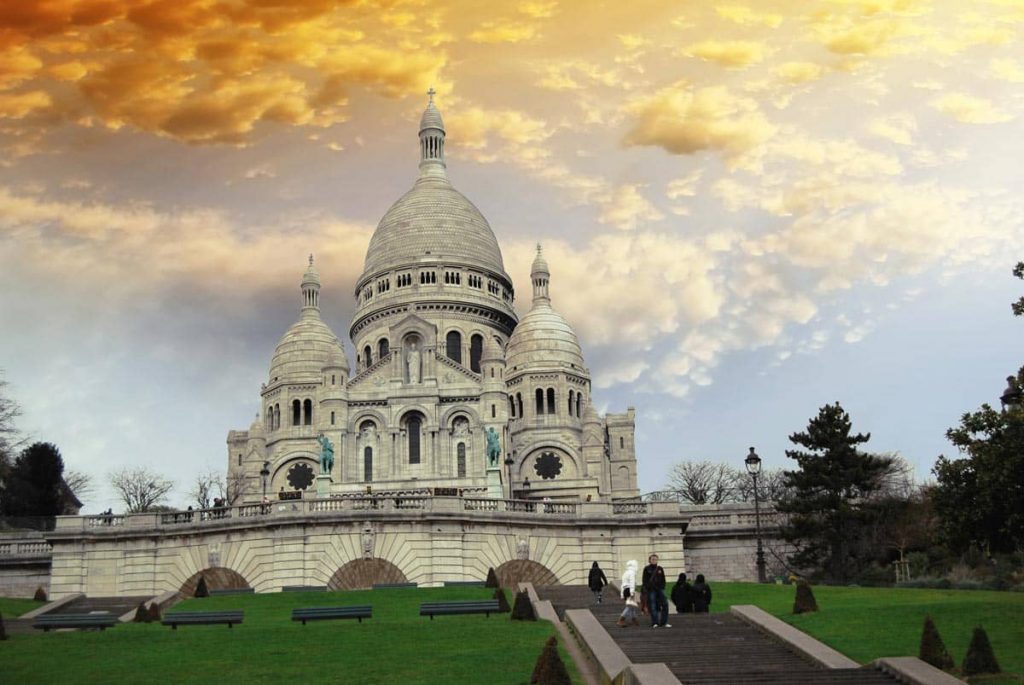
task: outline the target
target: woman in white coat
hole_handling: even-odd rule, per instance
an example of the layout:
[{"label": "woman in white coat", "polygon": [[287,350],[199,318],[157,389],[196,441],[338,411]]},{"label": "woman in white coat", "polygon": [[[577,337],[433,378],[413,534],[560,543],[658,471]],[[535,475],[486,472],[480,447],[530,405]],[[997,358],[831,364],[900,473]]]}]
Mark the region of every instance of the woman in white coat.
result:
[{"label": "woman in white coat", "polygon": [[622,595],[625,602],[625,607],[617,622],[620,627],[624,627],[630,623],[634,625],[639,625],[639,619],[638,615],[639,603],[635,590],[636,582],[636,576],[638,565],[635,560],[629,560],[626,564],[626,570],[622,577]]}]

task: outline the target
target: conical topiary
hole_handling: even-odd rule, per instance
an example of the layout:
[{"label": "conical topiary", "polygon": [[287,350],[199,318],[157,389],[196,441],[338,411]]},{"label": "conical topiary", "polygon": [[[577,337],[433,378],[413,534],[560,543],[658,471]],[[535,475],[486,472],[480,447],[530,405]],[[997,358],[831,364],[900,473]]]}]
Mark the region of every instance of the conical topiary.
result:
[{"label": "conical topiary", "polygon": [[919,658],[937,668],[944,670],[952,669],[955,664],[944,643],[931,617],[926,615],[924,622],[923,630],[920,643]]},{"label": "conical topiary", "polygon": [[194,593],[194,597],[198,598],[209,597],[209,590],[204,576],[201,575],[196,587],[196,589]]},{"label": "conical topiary", "polygon": [[818,607],[810,585],[807,581],[801,579],[796,584],[796,591],[793,609],[793,614],[798,614],[814,612],[818,612]]},{"label": "conical topiary", "polygon": [[492,588],[496,588],[500,587],[500,585],[495,571],[493,567],[489,568],[485,584],[485,587]]},{"label": "conical topiary", "polygon": [[494,595],[494,599],[498,599],[498,605],[499,611],[503,613],[508,612],[512,609],[511,608],[505,596],[505,594],[502,588],[496,588]]},{"label": "conical topiary", "polygon": [[512,620],[535,621],[537,620],[532,604],[526,591],[518,592],[511,613]]},{"label": "conical topiary", "polygon": [[33,600],[41,602],[47,602],[47,594],[43,587],[39,586],[35,592]]},{"label": "conical topiary", "polygon": [[564,663],[559,655],[557,639],[552,635],[547,641],[536,663],[530,681],[531,685],[571,685],[571,680]]},{"label": "conical topiary", "polygon": [[962,664],[962,668],[965,675],[975,675],[985,673],[1000,673],[1001,671],[993,651],[987,634],[981,626],[976,626],[967,653]]},{"label": "conical topiary", "polygon": [[155,622],[159,623],[161,620],[161,613],[159,605],[155,602],[152,602],[149,606],[147,618],[147,622]]},{"label": "conical topiary", "polygon": [[135,614],[133,618],[133,622],[138,623],[143,623],[148,622],[148,618],[149,614],[144,602],[141,602],[138,606],[136,610]]},{"label": "conical topiary", "polygon": [[2,615],[0,612],[0,641],[7,640],[7,636],[5,627]]}]

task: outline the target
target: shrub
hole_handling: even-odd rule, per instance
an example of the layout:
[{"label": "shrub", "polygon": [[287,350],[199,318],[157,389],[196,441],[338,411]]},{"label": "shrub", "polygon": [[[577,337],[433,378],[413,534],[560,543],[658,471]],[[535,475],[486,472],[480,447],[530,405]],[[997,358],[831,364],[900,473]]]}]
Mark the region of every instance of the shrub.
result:
[{"label": "shrub", "polygon": [[161,620],[161,613],[159,604],[153,601],[149,606],[147,617],[147,622],[155,622],[159,623]]},{"label": "shrub", "polygon": [[138,606],[136,610],[135,614],[133,618],[133,622],[138,623],[143,623],[148,622],[149,613],[144,602],[141,602]]},{"label": "shrub", "polygon": [[0,641],[7,640],[7,636],[5,627],[2,615],[0,612]]},{"label": "shrub", "polygon": [[536,621],[537,618],[527,591],[523,591],[516,594],[514,605],[512,609],[511,616],[511,620]]},{"label": "shrub", "polygon": [[986,632],[981,626],[976,626],[967,653],[963,661],[962,668],[965,675],[973,675],[985,673],[1000,673],[1001,670],[996,659]]},{"label": "shrub", "polygon": [[814,612],[818,612],[818,607],[809,583],[805,580],[801,580],[796,583],[796,591],[793,609],[793,614],[798,614]]},{"label": "shrub", "polygon": [[492,588],[499,588],[500,586],[496,573],[493,567],[489,568],[485,584],[485,587]]},{"label": "shrub", "polygon": [[209,590],[204,576],[200,576],[196,589],[194,593],[194,597],[199,598],[209,597]]},{"label": "shrub", "polygon": [[504,613],[509,612],[511,608],[505,596],[503,589],[497,588],[494,594],[494,598],[498,600],[498,607],[500,612]]},{"label": "shrub", "polygon": [[564,663],[559,655],[557,645],[557,640],[553,635],[547,641],[536,663],[530,681],[531,685],[571,685],[571,681]]},{"label": "shrub", "polygon": [[40,602],[47,602],[47,594],[43,587],[39,586],[35,592],[33,599]]},{"label": "shrub", "polygon": [[919,651],[919,658],[937,668],[944,670],[952,669],[955,664],[944,643],[931,617],[926,615],[924,622]]}]

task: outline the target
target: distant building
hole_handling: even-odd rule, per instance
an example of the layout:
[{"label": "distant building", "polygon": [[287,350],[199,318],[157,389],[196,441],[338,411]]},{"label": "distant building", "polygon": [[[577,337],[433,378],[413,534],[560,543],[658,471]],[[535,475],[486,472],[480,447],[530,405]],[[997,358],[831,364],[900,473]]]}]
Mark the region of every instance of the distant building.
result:
[{"label": "distant building", "polygon": [[[320,316],[320,275],[311,258],[301,281],[301,308],[298,320],[285,332],[272,358],[268,379],[261,391],[261,411],[249,429],[228,432],[229,471],[247,483],[245,501],[258,500],[262,494],[311,490],[320,471],[318,435],[326,435],[335,449],[329,494],[455,488],[482,496],[604,501],[638,496],[633,410],[599,417],[592,404],[591,377],[572,326],[553,308],[549,292],[550,269],[539,247],[531,271],[532,308],[520,321],[514,311],[514,284],[505,271],[499,244],[485,217],[448,181],[444,151],[445,127],[432,98],[419,122],[420,174],[413,187],[386,212],[371,239],[355,294],[358,305],[348,333],[358,354],[352,367],[338,338]],[[498,437],[488,458],[487,434],[492,428]],[[265,485],[260,471],[269,472]]]}]

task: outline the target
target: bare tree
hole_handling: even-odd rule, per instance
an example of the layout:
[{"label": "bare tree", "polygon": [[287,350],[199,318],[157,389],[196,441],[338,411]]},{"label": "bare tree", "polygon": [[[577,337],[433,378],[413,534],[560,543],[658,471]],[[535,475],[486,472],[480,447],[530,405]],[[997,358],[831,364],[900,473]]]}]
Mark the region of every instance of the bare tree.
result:
[{"label": "bare tree", "polygon": [[8,383],[0,376],[0,480],[4,477],[13,460],[14,452],[27,441],[16,428],[16,420],[21,414],[21,409],[17,402],[8,396],[6,390]]},{"label": "bare tree", "polygon": [[892,460],[887,469],[880,474],[876,480],[879,488],[872,493],[872,498],[897,498],[905,500],[911,498],[918,489],[914,477],[914,467],[899,452],[890,452],[877,455]]},{"label": "bare tree", "polygon": [[195,501],[199,509],[207,509],[211,507],[215,492],[219,495],[224,488],[222,479],[219,473],[212,471],[197,475],[189,494],[190,498]]},{"label": "bare tree", "polygon": [[[778,501],[785,493],[784,469],[763,469],[758,476],[758,496],[762,502],[771,502]],[[753,479],[745,469],[738,469],[735,474],[736,494],[737,501],[754,502]]]},{"label": "bare tree", "polygon": [[736,471],[726,464],[707,461],[685,461],[677,464],[670,470],[667,488],[675,492],[681,501],[697,504],[719,504],[734,499]]},{"label": "bare tree", "polygon": [[68,487],[79,501],[83,501],[89,497],[94,491],[92,479],[90,475],[80,471],[74,470],[68,470],[63,473],[63,478]]},{"label": "bare tree", "polygon": [[149,511],[162,502],[174,486],[174,482],[155,473],[146,467],[126,467],[108,474],[110,483],[120,498],[125,503],[127,513],[137,513]]},{"label": "bare tree", "polygon": [[244,471],[229,469],[222,488],[221,492],[228,505],[234,505],[246,495],[251,494],[252,490],[252,480],[245,475]]}]

